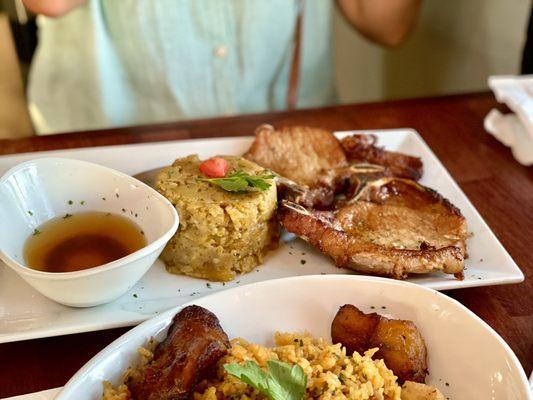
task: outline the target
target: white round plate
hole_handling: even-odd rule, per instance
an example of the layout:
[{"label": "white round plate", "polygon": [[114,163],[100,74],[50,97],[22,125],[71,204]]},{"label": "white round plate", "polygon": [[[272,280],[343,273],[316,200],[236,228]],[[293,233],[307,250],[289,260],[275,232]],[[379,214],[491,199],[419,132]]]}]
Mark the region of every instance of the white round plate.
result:
[{"label": "white round plate", "polygon": [[[427,346],[429,357],[429,374],[427,383],[437,386],[445,396],[453,400],[468,399],[515,400],[531,399],[527,378],[518,360],[509,347],[495,331],[461,304],[450,298],[433,290],[405,282],[370,277],[339,275],[297,277],[261,282],[227,290],[190,302],[208,308],[217,315],[229,338],[242,337],[260,344],[272,345],[274,331],[307,331],[316,336],[330,338],[330,324],[340,305],[351,303],[366,312],[375,311],[389,317],[412,320],[421,331]],[[103,379],[118,383],[125,369],[137,360],[137,349],[153,337],[159,340],[163,338],[174,314],[184,306],[180,306],[143,323],[116,340],[87,363],[67,384],[55,400],[100,399]]]}]

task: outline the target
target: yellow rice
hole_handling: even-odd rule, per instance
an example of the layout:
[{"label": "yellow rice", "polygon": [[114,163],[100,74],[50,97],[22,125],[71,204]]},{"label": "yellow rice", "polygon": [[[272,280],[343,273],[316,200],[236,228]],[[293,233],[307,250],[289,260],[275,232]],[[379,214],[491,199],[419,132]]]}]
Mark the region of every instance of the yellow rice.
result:
[{"label": "yellow rice", "polygon": [[[346,355],[346,349],[339,344],[333,345],[321,338],[315,339],[308,334],[286,333],[276,332],[275,337],[275,347],[267,347],[251,343],[242,338],[232,339],[230,353],[219,361],[215,378],[200,382],[193,396],[194,400],[202,400],[239,399],[244,400],[263,399],[267,398],[248,385],[236,378],[227,374],[223,368],[225,363],[243,363],[249,359],[265,369],[267,361],[273,359],[300,365],[308,377],[306,395],[307,399],[338,400],[342,399],[365,400],[400,400],[401,389],[392,371],[387,368],[382,360],[373,360],[372,356],[378,349],[370,349],[362,355],[355,353],[351,356]],[[104,383],[103,400],[129,400],[129,393],[127,383],[129,379],[135,379],[151,358],[151,352],[141,348],[141,364],[135,369],[129,369],[126,373],[124,384],[114,388],[110,383]]]}]

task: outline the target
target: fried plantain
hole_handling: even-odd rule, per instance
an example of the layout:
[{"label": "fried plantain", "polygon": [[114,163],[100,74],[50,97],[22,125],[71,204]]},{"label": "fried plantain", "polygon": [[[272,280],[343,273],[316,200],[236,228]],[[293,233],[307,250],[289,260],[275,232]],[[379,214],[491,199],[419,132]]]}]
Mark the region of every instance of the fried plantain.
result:
[{"label": "fried plantain", "polygon": [[373,348],[380,348],[373,358],[383,359],[388,368],[392,370],[400,382],[411,381],[423,383],[427,372],[427,352],[424,339],[412,321],[391,319],[382,316],[376,313],[365,314],[353,305],[348,304],[341,307],[337,313],[332,323],[331,332],[333,343],[340,343],[347,348],[347,353],[351,354],[355,351],[362,354],[367,350]]}]

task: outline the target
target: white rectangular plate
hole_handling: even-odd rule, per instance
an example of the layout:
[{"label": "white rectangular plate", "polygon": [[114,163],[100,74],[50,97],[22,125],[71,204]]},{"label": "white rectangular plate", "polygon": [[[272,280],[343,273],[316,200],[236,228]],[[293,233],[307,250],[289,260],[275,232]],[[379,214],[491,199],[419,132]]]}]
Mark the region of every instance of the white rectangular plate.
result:
[{"label": "white rectangular plate", "polygon": [[[167,273],[162,262],[157,261],[139,283],[123,296],[111,303],[93,308],[77,309],[60,305],[42,296],[28,285],[6,266],[0,262],[0,343],[106,329],[137,324],[167,309],[203,295],[237,285],[277,278],[299,275],[353,273],[335,267],[328,258],[315,251],[301,239],[285,237],[279,248],[268,256],[264,265],[252,272],[238,277],[235,281],[223,284]],[[410,278],[410,281],[439,290],[521,282],[524,278],[523,274],[437,158],[417,133],[410,129],[364,132],[377,134],[380,144],[390,149],[421,157],[424,163],[424,174],[421,183],[436,190],[458,207],[466,218],[469,230],[472,234],[467,243],[469,256],[464,280],[460,281],[449,275],[433,274]],[[86,160],[119,170],[132,175],[147,170],[171,164],[174,159],[194,153],[204,158],[218,154],[239,155],[245,152],[253,139],[249,137],[224,138],[127,145],[20,154],[0,157],[0,175],[16,164],[31,159],[54,156]],[[342,132],[338,136],[345,136],[349,132]]]},{"label": "white rectangular plate", "polygon": [[58,393],[60,392],[61,388],[53,388],[55,389],[51,389],[33,393],[22,395],[6,398],[3,400],[53,400]]}]

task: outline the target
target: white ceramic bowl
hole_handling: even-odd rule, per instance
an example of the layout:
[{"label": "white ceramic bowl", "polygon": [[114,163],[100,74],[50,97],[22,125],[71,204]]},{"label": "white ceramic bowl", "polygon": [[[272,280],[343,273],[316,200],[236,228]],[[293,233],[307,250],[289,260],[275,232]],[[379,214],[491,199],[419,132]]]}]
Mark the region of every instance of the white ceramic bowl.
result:
[{"label": "white ceramic bowl", "polygon": [[[242,337],[257,343],[271,345],[274,331],[308,331],[314,335],[330,339],[330,324],[340,305],[351,303],[368,313],[373,310],[385,315],[414,321],[425,339],[429,357],[429,374],[427,383],[437,386],[447,398],[457,400],[466,399],[517,400],[531,399],[526,376],[518,360],[509,347],[498,334],[474,314],[455,300],[437,292],[411,283],[372,277],[337,275],[297,277],[267,281],[229,289],[191,302],[209,309],[217,315],[229,337]],[[141,324],[115,341],[90,360],[67,384],[55,400],[100,399],[103,379],[109,380],[115,384],[119,383],[125,369],[138,360],[137,349],[147,343],[151,337],[161,340],[165,335],[172,318],[183,305]]]},{"label": "white ceramic bowl", "polygon": [[[22,163],[8,171],[0,180],[0,258],[28,283],[44,295],[62,304],[78,307],[87,307],[105,303],[113,300],[126,292],[140,279],[158,257],[167,242],[175,233],[180,222],[175,209],[170,202],[154,190],[126,174],[98,165],[78,160],[55,158],[43,158]],[[23,250],[25,241],[39,225],[54,217],[82,211],[102,211],[125,215],[137,223],[145,234],[148,244],[143,248],[125,257],[104,265],[80,271],[61,273],[53,273],[34,270],[24,265]]]}]

